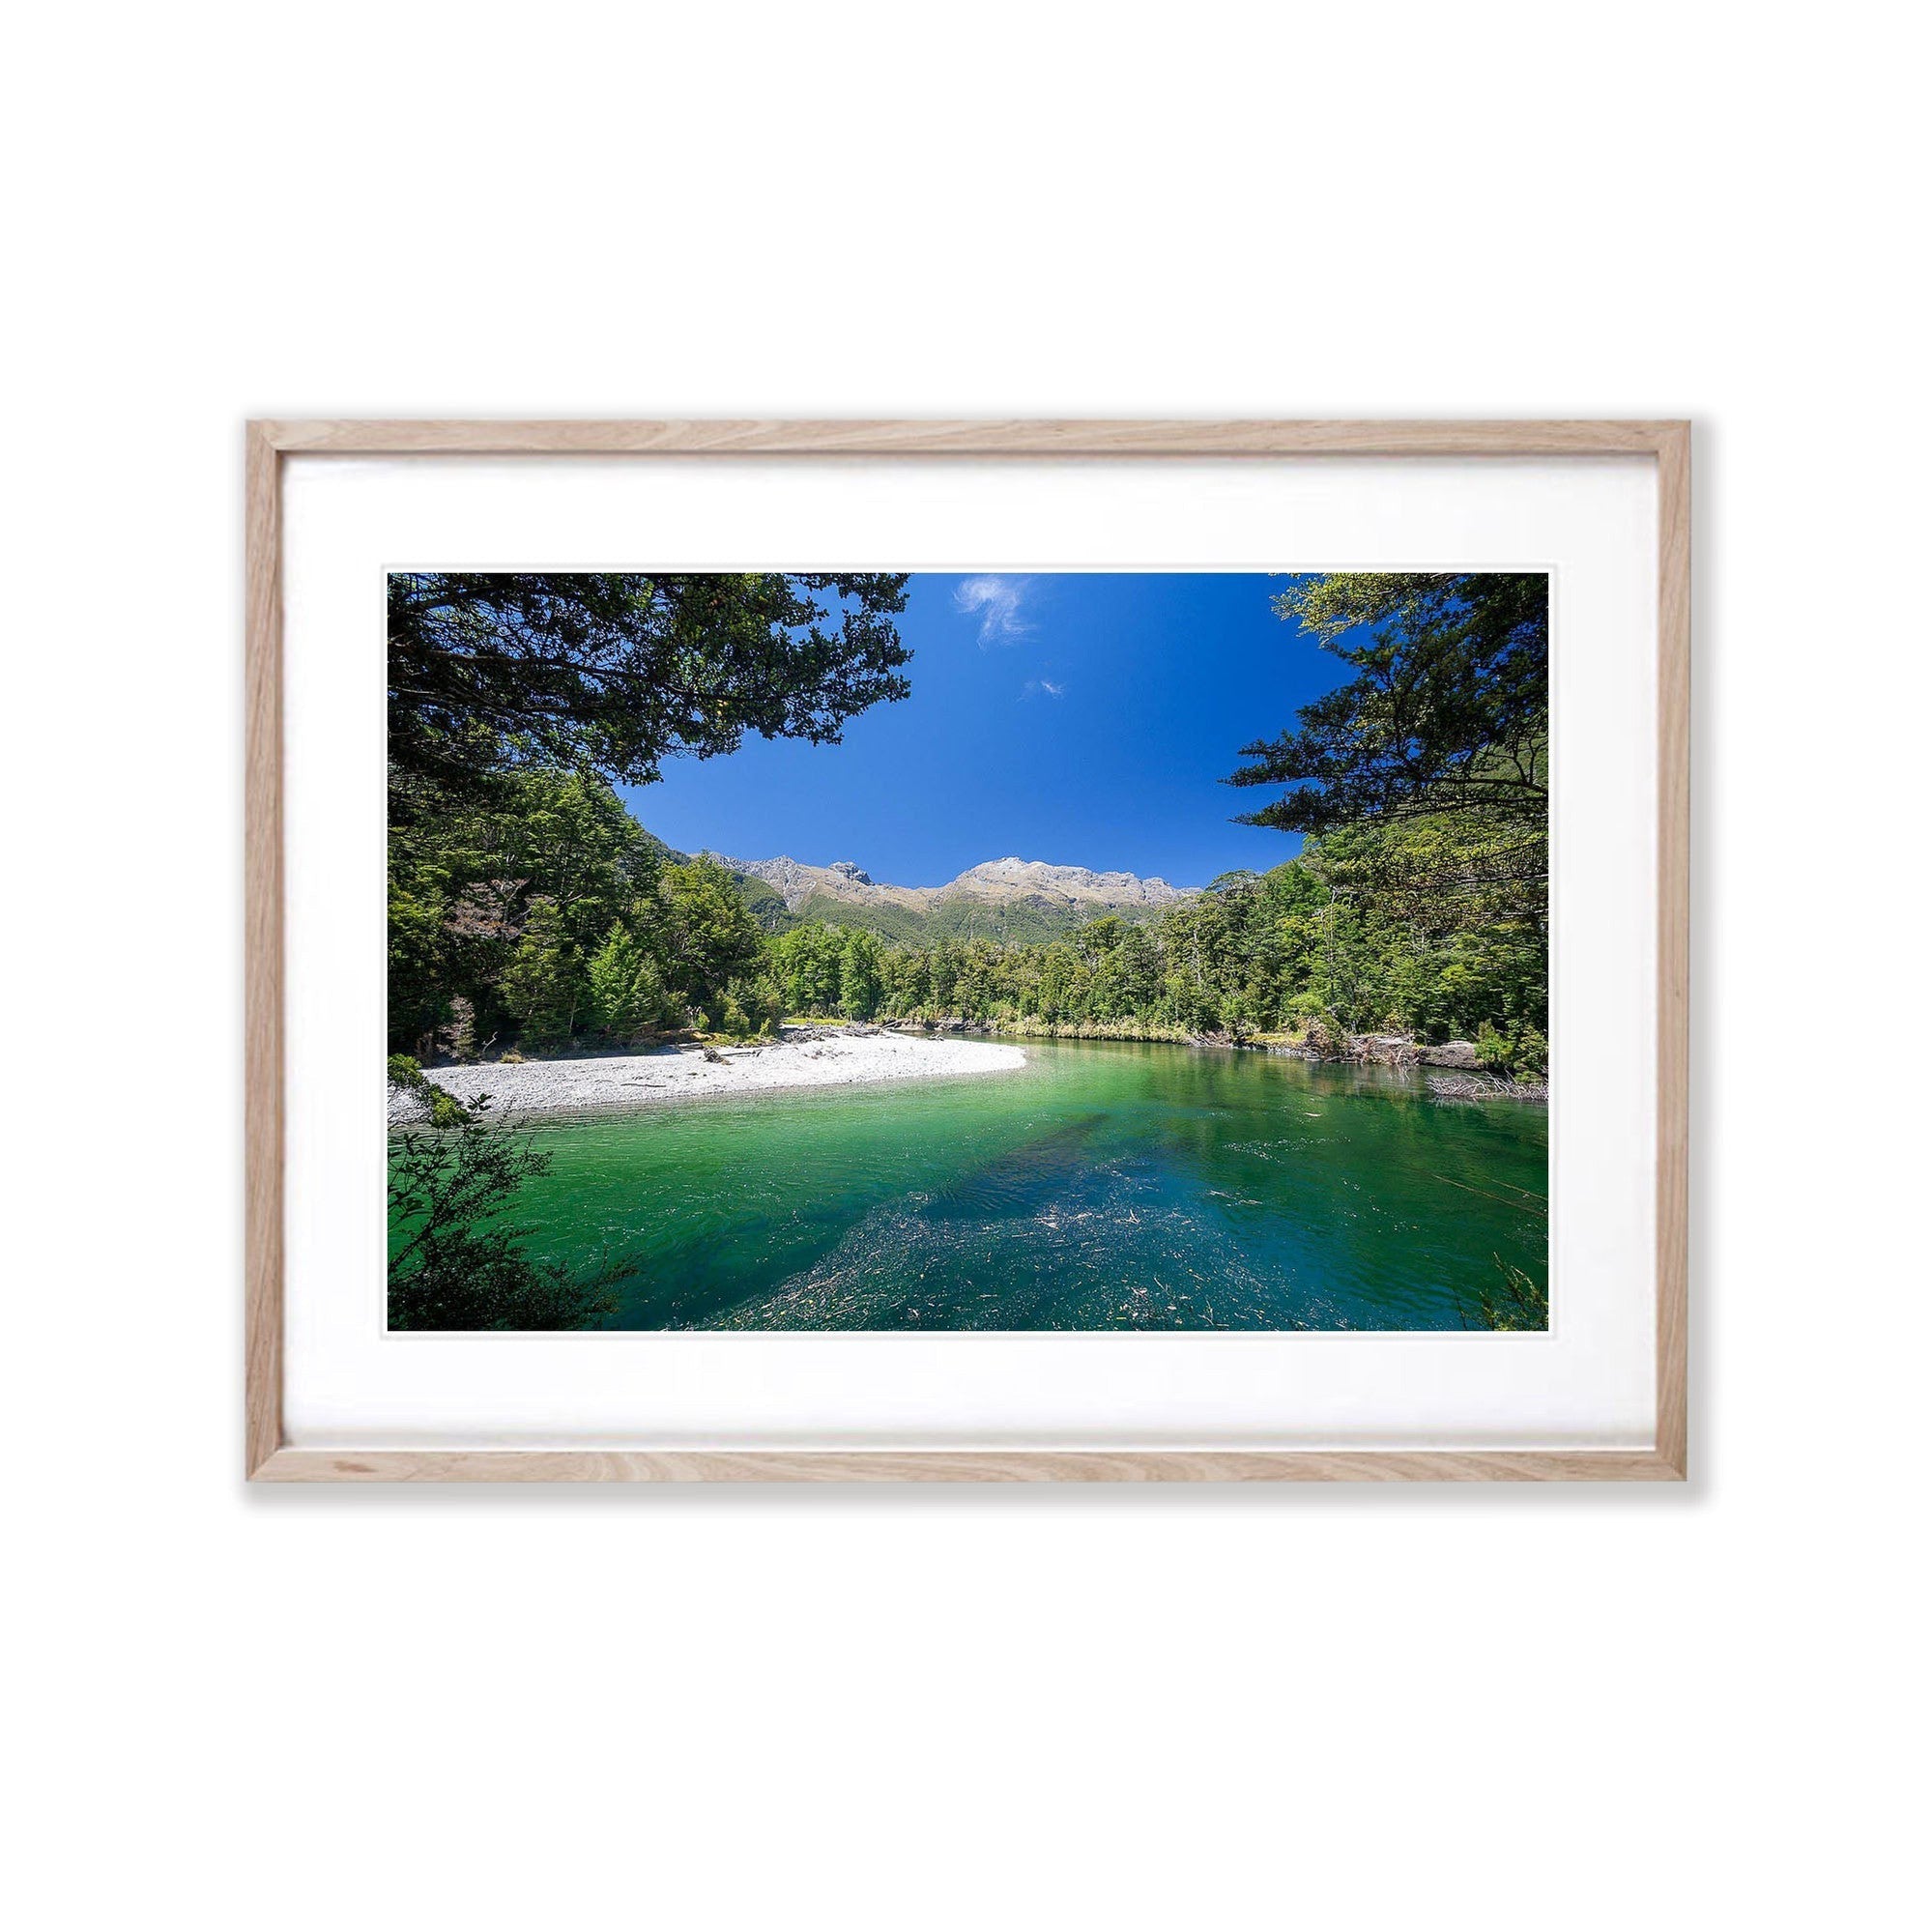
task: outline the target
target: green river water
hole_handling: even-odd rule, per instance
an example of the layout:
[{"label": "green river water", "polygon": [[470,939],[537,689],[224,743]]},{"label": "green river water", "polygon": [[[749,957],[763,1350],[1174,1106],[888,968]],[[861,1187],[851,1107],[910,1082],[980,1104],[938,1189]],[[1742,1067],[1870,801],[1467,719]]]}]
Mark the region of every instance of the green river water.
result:
[{"label": "green river water", "polygon": [[1546,1275],[1547,1111],[1539,1105],[1431,1102],[1414,1078],[1265,1054],[1155,1045],[1024,1041],[1025,1069],[956,1079],[714,1099],[537,1125],[534,1141],[555,1156],[549,1175],[526,1185],[515,1211],[536,1254],[579,1260],[615,1251],[627,1264],[615,1327],[795,1329],[1436,1329],[1460,1327],[1467,1294],[1513,1263],[1542,1282]]}]

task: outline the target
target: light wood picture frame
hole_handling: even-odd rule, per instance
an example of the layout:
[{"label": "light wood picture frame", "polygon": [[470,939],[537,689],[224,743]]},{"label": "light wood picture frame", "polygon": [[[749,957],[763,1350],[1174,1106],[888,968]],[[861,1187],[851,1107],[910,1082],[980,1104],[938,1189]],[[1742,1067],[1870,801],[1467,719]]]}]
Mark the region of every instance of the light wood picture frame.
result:
[{"label": "light wood picture frame", "polygon": [[[267,1483],[819,1482],[1683,1481],[1687,1471],[1690,425],[1682,420],[1417,421],[257,420],[246,425],[245,515],[246,847],[245,1477]],[[1254,458],[1328,456],[1442,458],[1644,457],[1657,464],[1658,635],[1655,1289],[1656,1439],[1649,1448],[1465,1451],[1189,1450],[638,1451],[506,1448],[430,1449],[291,1447],[283,1427],[285,1093],[284,1089],[282,462],[289,456],[693,457]]]}]

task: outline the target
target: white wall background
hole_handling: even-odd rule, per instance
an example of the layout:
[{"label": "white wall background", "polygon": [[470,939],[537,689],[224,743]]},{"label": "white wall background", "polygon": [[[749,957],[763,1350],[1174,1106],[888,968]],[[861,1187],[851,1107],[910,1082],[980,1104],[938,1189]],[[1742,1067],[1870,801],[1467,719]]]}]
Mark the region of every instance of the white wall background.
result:
[{"label": "white wall background", "polygon": [[[14,1851],[1,1880],[32,1927],[1202,1926],[1894,1925],[1922,1898],[1923,1601],[1907,1577],[1922,1549],[1928,1275],[1922,1224],[1925,729],[1922,16],[1857,0],[1823,13],[1677,4],[1283,9],[439,7],[349,2],[330,9],[43,8],[10,38],[7,489],[10,1191],[16,1233],[5,1356]],[[247,1494],[239,1483],[239,421],[247,414],[1687,414],[1699,419],[1696,1483],[1680,1492]]]}]

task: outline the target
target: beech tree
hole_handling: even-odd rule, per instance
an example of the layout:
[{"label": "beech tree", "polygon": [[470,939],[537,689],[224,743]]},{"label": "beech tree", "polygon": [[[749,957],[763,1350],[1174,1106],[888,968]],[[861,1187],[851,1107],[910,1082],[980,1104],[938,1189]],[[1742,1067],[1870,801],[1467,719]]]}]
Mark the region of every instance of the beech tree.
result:
[{"label": "beech tree", "polygon": [[755,977],[764,963],[766,939],[734,884],[733,876],[709,856],[700,855],[688,864],[667,868],[660,891],[666,924],[665,937],[673,965],[671,977],[677,990],[690,1005],[708,1011],[734,981]]},{"label": "beech tree", "polygon": [[665,757],[680,753],[708,757],[736,750],[746,732],[835,743],[847,720],[872,705],[907,697],[908,656],[893,620],[905,607],[907,573],[527,573],[395,572],[388,582],[389,742],[394,816],[422,807],[421,790],[473,792],[494,772],[533,764],[573,767],[622,785],[650,783]]},{"label": "beech tree", "polygon": [[875,935],[860,928],[847,930],[842,946],[839,999],[840,1011],[846,1018],[867,1022],[877,1015],[882,991],[880,942]]},{"label": "beech tree", "polygon": [[622,923],[613,924],[603,944],[591,958],[587,971],[591,1014],[600,1033],[616,1042],[631,1042],[656,1027],[665,1016],[667,1003],[663,984],[656,966]]},{"label": "beech tree", "polygon": [[1358,672],[1353,679],[1299,709],[1297,729],[1243,746],[1244,764],[1225,782],[1239,788],[1283,785],[1292,789],[1238,822],[1311,834],[1363,822],[1478,811],[1501,821],[1541,827],[1548,809],[1548,578],[1543,574],[1337,573],[1301,579],[1275,600],[1276,612]]}]

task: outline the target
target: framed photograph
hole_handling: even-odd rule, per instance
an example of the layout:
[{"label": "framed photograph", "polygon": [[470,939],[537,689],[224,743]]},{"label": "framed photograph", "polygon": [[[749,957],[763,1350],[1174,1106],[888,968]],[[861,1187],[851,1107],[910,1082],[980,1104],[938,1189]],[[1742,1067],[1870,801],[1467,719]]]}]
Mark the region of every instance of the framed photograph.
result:
[{"label": "framed photograph", "polygon": [[246,1472],[253,1481],[1664,1480],[1686,1475],[1689,432],[1685,422],[262,422],[247,427],[248,1086]]}]

